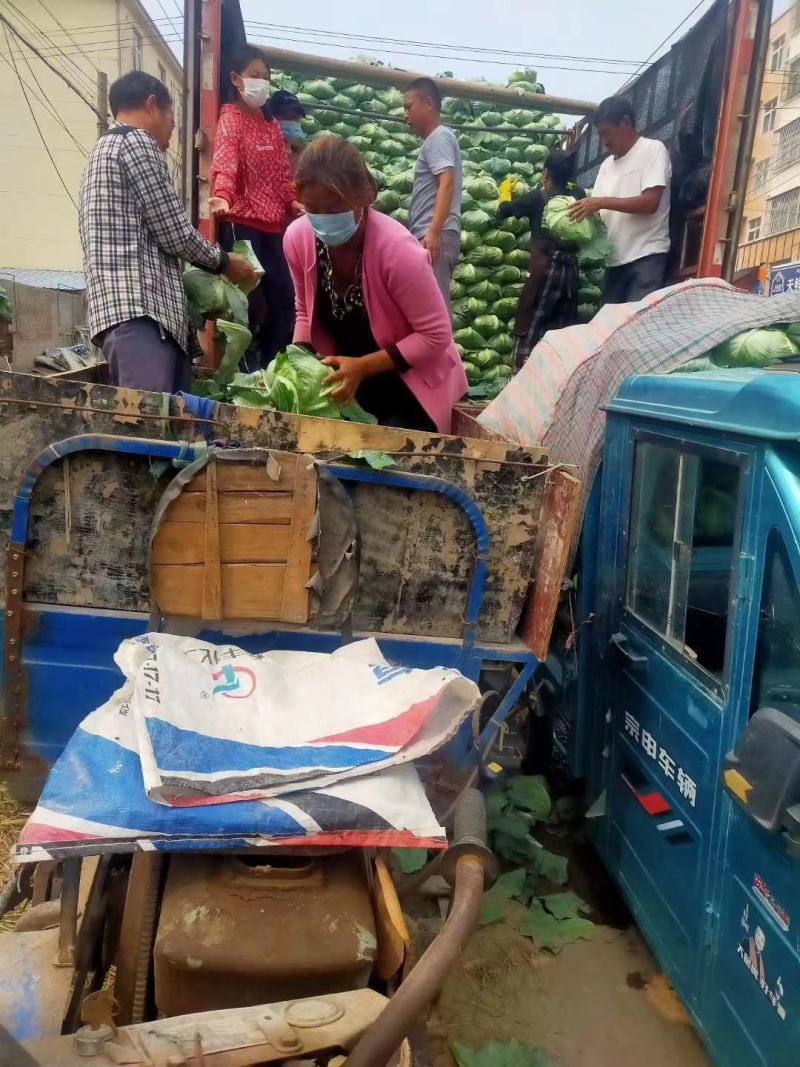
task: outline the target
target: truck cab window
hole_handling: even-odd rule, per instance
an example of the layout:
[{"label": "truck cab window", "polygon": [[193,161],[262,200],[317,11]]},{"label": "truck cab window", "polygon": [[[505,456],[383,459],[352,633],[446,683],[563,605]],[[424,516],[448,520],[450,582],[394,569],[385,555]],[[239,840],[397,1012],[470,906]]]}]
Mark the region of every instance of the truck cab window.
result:
[{"label": "truck cab window", "polygon": [[719,679],[724,671],[731,580],[738,527],[739,467],[735,463],[648,442],[638,442],[635,453],[626,601],[627,608],[680,652]]},{"label": "truck cab window", "polygon": [[751,707],[751,714],[759,708],[769,707],[782,711],[800,722],[800,590],[782,538],[774,529],[768,539],[760,612]]}]

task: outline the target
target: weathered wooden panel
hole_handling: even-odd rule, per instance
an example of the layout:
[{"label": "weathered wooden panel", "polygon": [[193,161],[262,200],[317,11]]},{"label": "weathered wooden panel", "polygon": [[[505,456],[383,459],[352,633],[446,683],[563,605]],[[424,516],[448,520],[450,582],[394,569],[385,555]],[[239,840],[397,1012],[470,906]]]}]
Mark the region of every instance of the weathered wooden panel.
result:
[{"label": "weathered wooden panel", "polygon": [[204,574],[206,570],[203,566],[155,565],[153,579],[159,602],[168,603],[171,611],[175,615],[214,619],[229,617],[260,620],[280,617],[286,571],[286,563],[266,563],[262,564],[222,564],[220,568],[220,612],[210,599],[204,600]]},{"label": "weathered wooden panel", "polygon": [[[484,514],[492,540],[487,597],[479,631],[483,640],[505,641],[516,631],[531,572],[545,465],[543,452],[493,440],[475,440],[379,427],[368,427],[221,405],[213,430],[217,440],[241,446],[312,452],[322,459],[338,459],[364,447],[392,452],[399,470],[441,478],[469,491]],[[150,606],[147,573],[147,538],[154,509],[169,475],[157,480],[146,460],[97,453],[73,457],[45,471],[34,491],[25,595],[29,601],[144,611]],[[353,621],[355,628],[460,637],[475,542],[468,521],[453,503],[434,495],[360,484],[352,490],[362,534],[361,584]],[[126,436],[197,439],[204,424],[186,416],[182,401],[172,397],[170,418],[161,414],[162,396],[102,386],[52,382],[3,372],[0,376],[0,528],[7,537],[14,493],[29,462],[51,442],[83,433],[106,433]],[[221,522],[225,495],[219,493]]]},{"label": "weathered wooden panel", "polygon": [[[289,526],[285,524],[267,525],[218,523],[219,545],[218,555],[221,562],[267,562],[286,561],[289,553]],[[173,522],[171,518],[161,525],[152,553],[153,564],[201,564],[206,557],[205,525],[199,523]],[[308,579],[308,567],[306,567],[306,582]]]},{"label": "weathered wooden panel", "polygon": [[[247,492],[247,495],[221,493],[218,498],[219,518],[221,523],[289,524],[292,513],[292,498],[290,494],[281,492],[273,493]],[[172,520],[184,522],[205,522],[205,495],[185,489],[171,506],[170,515]]]},{"label": "weathered wooden panel", "polygon": [[548,650],[564,577],[580,511],[580,482],[567,471],[556,469],[548,475],[547,486],[542,504],[533,572],[533,579],[522,620],[521,635],[527,645],[540,661],[544,660]]}]

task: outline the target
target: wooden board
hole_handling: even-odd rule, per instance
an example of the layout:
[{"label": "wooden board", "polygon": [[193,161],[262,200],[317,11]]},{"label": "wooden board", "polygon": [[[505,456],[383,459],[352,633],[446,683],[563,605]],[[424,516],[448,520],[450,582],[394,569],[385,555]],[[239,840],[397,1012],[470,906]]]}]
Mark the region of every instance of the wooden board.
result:
[{"label": "wooden board", "polygon": [[[154,598],[162,615],[197,615],[205,620],[257,618],[265,620],[304,624],[308,621],[309,593],[307,587],[313,568],[313,543],[309,536],[317,505],[317,474],[311,457],[276,453],[268,466],[213,457],[201,474],[195,476],[169,505],[153,540],[150,558]],[[264,520],[258,522],[248,504],[250,492],[256,492]],[[253,521],[235,522],[223,520],[222,513],[247,516]],[[279,499],[280,508],[263,507],[273,492]],[[188,495],[189,505],[181,502]]]},{"label": "wooden board", "polygon": [[[285,562],[288,558],[290,539],[290,527],[285,523],[270,525],[227,523],[209,521],[208,528],[204,523],[174,522],[170,519],[163,523],[153,548],[152,558],[155,564],[202,564],[207,557],[206,532],[216,528],[218,532],[218,544],[215,553],[221,563],[266,562]],[[308,562],[306,562],[306,580],[308,580]]]},{"label": "wooden board", "polygon": [[[286,564],[220,564],[220,597],[221,611],[217,619],[231,618],[273,620],[280,619],[286,571]],[[200,565],[186,566],[158,564],[153,567],[154,586],[159,604],[167,604],[171,614],[199,618],[203,617],[204,567]]]},{"label": "wooden board", "polygon": [[[223,618],[224,612],[221,573],[221,552],[217,484],[217,464],[213,461],[208,464],[205,474],[205,494],[206,502],[204,522],[198,529],[203,546],[202,555],[203,566],[201,615],[204,620]],[[158,543],[164,530],[163,526],[156,536],[151,555],[151,559],[158,554]],[[164,611],[176,610],[164,603]],[[154,587],[157,603],[161,602]]]},{"label": "wooden board", "polygon": [[548,475],[546,489],[542,507],[533,571],[533,579],[523,615],[520,633],[526,644],[540,661],[544,660],[548,650],[559,599],[579,516],[580,496],[580,482],[564,469],[556,469]]},{"label": "wooden board", "polygon": [[454,410],[453,415],[453,432],[465,436],[486,441],[504,441],[502,437],[493,431],[486,428],[478,422],[478,417],[483,409],[480,405],[469,404],[458,404]]},{"label": "wooden board", "polygon": [[306,623],[309,613],[309,591],[307,587],[311,572],[312,554],[311,528],[316,508],[317,496],[317,480],[313,465],[307,457],[298,457],[295,476],[293,504],[286,557],[286,571],[280,615],[282,621],[292,623]]},{"label": "wooden board", "polygon": [[[213,427],[215,437],[242,447],[314,452],[320,459],[337,458],[363,447],[391,452],[400,471],[440,478],[468,492],[484,515],[491,540],[487,593],[479,627],[480,640],[509,641],[518,625],[531,573],[544,480],[544,452],[499,440],[422,433],[383,427],[367,427],[220,404]],[[149,611],[148,536],[155,507],[172,472],[156,480],[146,459],[90,452],[70,457],[66,479],[61,462],[47,469],[37,481],[32,500],[25,598],[39,603],[142,612]],[[359,523],[362,549],[361,582],[352,620],[355,629],[460,638],[475,544],[468,520],[452,502],[431,494],[361,484],[351,489]],[[194,440],[207,425],[187,416],[181,399],[171,398],[170,418],[163,417],[161,395],[76,383],[55,383],[30,376],[0,373],[0,528],[7,539],[13,497],[27,465],[52,442],[85,433]],[[224,485],[218,493],[219,522],[290,522],[291,486],[263,488],[263,474],[234,504]],[[199,487],[191,486],[174,521],[197,521]],[[277,493],[268,503],[259,494]],[[4,591],[5,574],[0,572],[0,592]]]},{"label": "wooden board", "polygon": [[[219,521],[223,523],[256,524],[290,524],[292,513],[292,495],[287,492],[264,493],[253,492],[246,495],[223,493],[218,495]],[[170,519],[179,522],[203,522],[205,517],[205,493],[187,490],[183,491],[171,508]]]}]

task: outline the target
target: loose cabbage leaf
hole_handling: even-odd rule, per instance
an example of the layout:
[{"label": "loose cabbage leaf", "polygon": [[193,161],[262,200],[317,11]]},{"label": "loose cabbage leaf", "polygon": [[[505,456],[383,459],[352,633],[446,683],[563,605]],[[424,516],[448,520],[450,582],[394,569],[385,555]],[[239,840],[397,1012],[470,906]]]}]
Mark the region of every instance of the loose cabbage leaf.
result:
[{"label": "loose cabbage leaf", "polygon": [[248,305],[247,296],[238,288],[226,279],[197,267],[188,267],[183,274],[183,281],[191,317],[193,322],[198,328],[210,319],[222,319],[235,322],[244,327],[248,327]]},{"label": "loose cabbage leaf", "polygon": [[259,284],[264,275],[264,269],[254,252],[252,244],[249,240],[236,240],[233,245],[233,252],[245,258],[255,272],[257,276],[256,280],[250,284],[239,283],[239,288],[246,294],[252,292]]},{"label": "loose cabbage leaf", "polygon": [[222,355],[220,364],[214,378],[219,386],[227,386],[233,379],[237,372],[242,357],[251,343],[252,335],[248,328],[237,323],[223,320],[216,320],[217,336],[221,335],[222,341]]}]

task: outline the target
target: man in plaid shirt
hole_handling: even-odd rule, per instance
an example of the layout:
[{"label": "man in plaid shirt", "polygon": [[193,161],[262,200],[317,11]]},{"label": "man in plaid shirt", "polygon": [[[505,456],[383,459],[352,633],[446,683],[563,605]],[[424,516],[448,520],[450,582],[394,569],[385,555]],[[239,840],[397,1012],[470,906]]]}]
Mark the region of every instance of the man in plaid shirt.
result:
[{"label": "man in plaid shirt", "polygon": [[107,359],[113,385],[153,391],[174,392],[191,386],[191,352],[199,347],[189,320],[181,273],[181,260],[229,278],[232,282],[256,284],[256,276],[246,260],[207,242],[191,224],[171,181],[165,156],[175,124],[170,92],[157,78],[136,70],[115,81],[108,96],[112,114],[119,124],[99,139],[91,152],[80,190],[80,233],[85,263],[90,334]]}]

